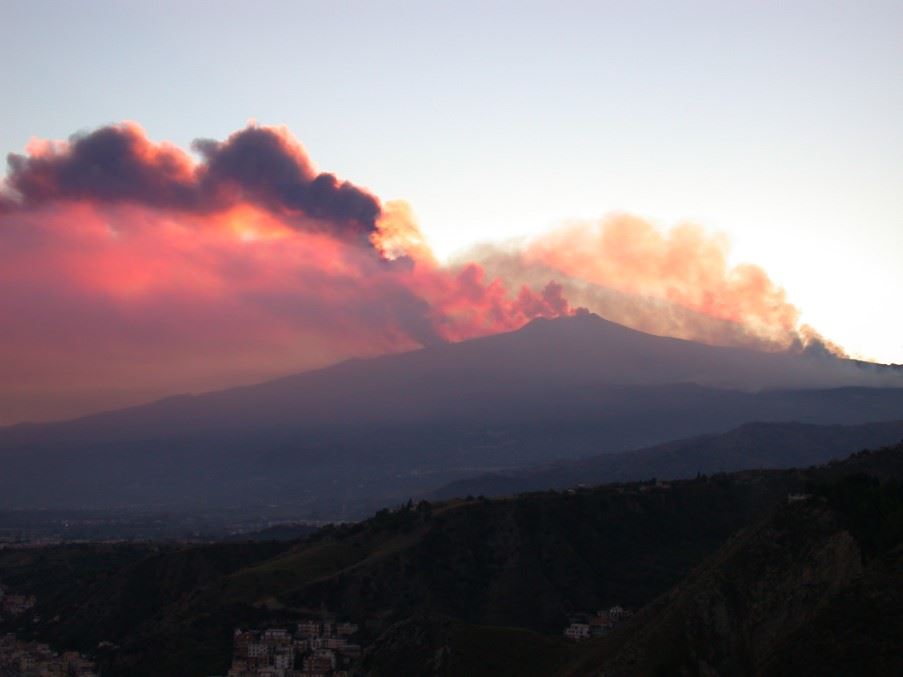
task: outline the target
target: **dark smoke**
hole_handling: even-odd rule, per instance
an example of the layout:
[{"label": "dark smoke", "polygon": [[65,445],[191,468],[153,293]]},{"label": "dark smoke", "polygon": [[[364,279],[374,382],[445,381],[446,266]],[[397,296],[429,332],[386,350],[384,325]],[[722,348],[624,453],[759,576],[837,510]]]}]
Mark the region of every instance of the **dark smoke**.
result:
[{"label": "dark smoke", "polygon": [[150,142],[138,125],[123,124],[104,127],[92,132],[73,136],[66,146],[52,146],[28,156],[9,154],[7,186],[19,199],[0,196],[0,211],[41,206],[56,201],[129,202],[154,208],[207,213],[226,209],[238,203],[250,203],[285,216],[296,214],[308,217],[303,227],[365,237],[373,233],[382,208],[377,197],[329,173],[318,173],[300,145],[279,129],[250,126],[230,136],[226,141],[198,140],[193,146],[204,158],[198,166],[179,148]]}]

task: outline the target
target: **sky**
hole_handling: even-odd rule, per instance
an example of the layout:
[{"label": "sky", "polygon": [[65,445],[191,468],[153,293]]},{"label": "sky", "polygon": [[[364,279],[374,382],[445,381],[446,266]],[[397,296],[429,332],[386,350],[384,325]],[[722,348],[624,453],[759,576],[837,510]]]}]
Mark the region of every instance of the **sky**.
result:
[{"label": "sky", "polygon": [[[571,241],[601,245],[586,229],[615,233],[611,219],[635,219],[631,237],[649,227],[679,252],[680,224],[693,223],[731,266],[747,263],[760,267],[800,315],[779,322],[809,325],[852,355],[903,364],[903,316],[895,309],[903,281],[903,6],[900,2],[455,2],[255,2],[4,2],[0,5],[0,151],[27,155],[39,138],[57,140],[125,121],[135,121],[153,143],[169,142],[203,163],[190,144],[197,138],[224,140],[250,123],[286,126],[314,164],[386,202],[405,200],[438,267],[478,258],[487,275],[512,266],[474,254],[474,245],[522,238],[516,249],[533,270],[506,279],[529,282],[543,294],[535,267],[561,263],[546,244],[567,248],[560,228],[578,228]],[[221,386],[360,352],[350,345],[345,352],[311,349],[317,359],[286,358],[265,368],[246,366],[218,379],[201,378],[190,387]],[[686,289],[651,285],[621,284],[620,291],[656,296],[708,313]],[[445,321],[441,338],[464,338],[480,331]],[[608,263],[602,280],[598,271],[582,275],[611,287],[613,275],[635,279]],[[40,311],[31,316],[11,315],[2,322],[43,326]],[[45,415],[41,404],[5,419]],[[304,344],[334,346],[333,334]],[[156,395],[170,387],[162,381],[142,393]],[[7,277],[7,297],[24,278]],[[194,344],[183,337],[172,340],[189,352]],[[18,262],[40,268],[17,248]],[[22,361],[10,343],[7,362]],[[386,339],[378,350],[402,346]],[[149,371],[155,362],[138,350]],[[717,320],[738,319],[722,311]]]}]

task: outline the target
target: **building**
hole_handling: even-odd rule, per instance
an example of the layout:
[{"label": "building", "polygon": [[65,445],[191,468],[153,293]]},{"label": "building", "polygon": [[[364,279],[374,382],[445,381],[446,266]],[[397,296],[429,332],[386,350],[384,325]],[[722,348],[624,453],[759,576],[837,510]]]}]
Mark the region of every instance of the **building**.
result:
[{"label": "building", "polygon": [[586,623],[575,622],[570,624],[564,631],[564,636],[569,639],[577,641],[589,638],[591,636],[590,625]]},{"label": "building", "polygon": [[318,674],[330,674],[335,668],[336,663],[334,654],[331,652],[318,651],[312,655],[305,657],[303,661],[303,671],[307,673]]},{"label": "building", "polygon": [[318,621],[309,620],[297,624],[297,634],[303,637],[314,637],[320,635],[320,625]]},{"label": "building", "polygon": [[565,637],[577,641],[594,637],[600,637],[604,636],[615,627],[631,616],[633,612],[618,605],[606,609],[598,610],[595,615],[583,614],[577,614],[571,618],[570,625],[566,627],[563,633]]},{"label": "building", "polygon": [[97,672],[93,663],[76,652],[69,652],[59,655],[46,644],[20,641],[12,633],[0,637],[0,675],[20,675],[24,677],[97,677]]},{"label": "building", "polygon": [[341,623],[336,623],[336,634],[340,636],[344,636],[346,637],[355,634],[359,629],[357,625],[352,623],[345,622]]},{"label": "building", "polygon": [[358,626],[351,623],[325,623],[309,620],[297,624],[295,634],[282,628],[271,628],[260,631],[236,629],[233,635],[233,655],[228,677],[310,677],[316,676],[331,677],[348,673],[355,658],[362,654],[361,645],[349,643],[349,637],[357,632]]}]

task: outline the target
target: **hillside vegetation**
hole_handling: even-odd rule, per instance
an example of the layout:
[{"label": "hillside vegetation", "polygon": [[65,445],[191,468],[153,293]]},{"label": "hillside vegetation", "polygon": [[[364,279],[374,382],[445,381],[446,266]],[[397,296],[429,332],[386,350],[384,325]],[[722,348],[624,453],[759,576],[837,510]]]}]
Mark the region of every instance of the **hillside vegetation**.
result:
[{"label": "hillside vegetation", "polygon": [[[477,499],[403,506],[360,523],[325,528],[305,541],[163,548],[145,545],[54,548],[31,552],[0,550],[0,580],[40,596],[34,616],[19,619],[18,629],[60,645],[94,651],[100,641],[117,645],[99,656],[108,675],[195,675],[226,671],[233,627],[288,623],[324,609],[360,624],[369,647],[359,666],[371,674],[393,674],[392,665],[410,665],[416,674],[554,674],[559,672],[621,674],[772,674],[783,665],[797,665],[808,650],[816,659],[822,637],[812,629],[830,630],[838,609],[853,618],[875,618],[873,654],[876,668],[898,658],[888,637],[898,626],[901,511],[899,482],[903,475],[903,446],[807,470],[754,471],[697,478],[668,484],[634,483],[563,492],[539,492],[506,499]],[[643,609],[627,627],[608,638],[574,646],[557,639],[570,614],[616,604]],[[846,626],[847,637],[835,653],[848,658],[864,647],[867,624]],[[786,495],[806,491],[815,498],[787,505]]]},{"label": "hillside vegetation", "polygon": [[592,655],[585,657],[571,673],[615,675],[701,674],[752,675],[897,674],[903,663],[903,482],[899,478],[884,483],[867,474],[853,474],[837,479],[823,479],[810,485],[811,498],[789,504],[731,538],[719,551],[667,594],[646,607],[624,630],[597,644]]}]

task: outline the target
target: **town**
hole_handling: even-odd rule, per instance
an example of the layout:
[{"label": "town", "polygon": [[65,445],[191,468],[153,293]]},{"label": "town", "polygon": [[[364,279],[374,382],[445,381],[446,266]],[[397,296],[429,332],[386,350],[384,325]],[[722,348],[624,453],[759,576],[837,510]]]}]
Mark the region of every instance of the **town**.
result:
[{"label": "town", "polygon": [[93,663],[77,652],[70,651],[59,654],[52,650],[46,643],[20,641],[11,633],[0,636],[0,675],[15,675],[19,677],[98,677],[98,673]]},{"label": "town", "polygon": [[[13,675],[21,677],[96,677],[97,672],[94,664],[77,652],[68,651],[61,654],[56,653],[45,643],[19,641],[13,633],[0,635],[0,676]],[[33,595],[11,594],[5,586],[0,585],[0,621],[13,619],[32,609],[37,601]]]},{"label": "town", "polygon": [[233,640],[233,659],[227,677],[348,677],[352,663],[361,655],[361,644],[352,642],[350,638],[358,632],[358,626],[348,622],[334,622],[330,620],[306,620],[297,624],[294,634],[283,628],[272,628],[261,630],[235,630]]}]

